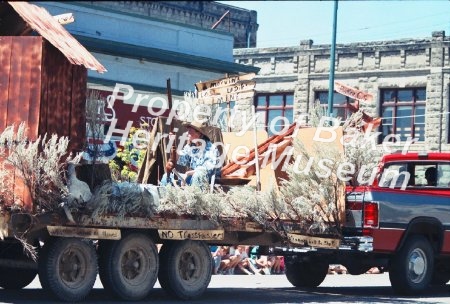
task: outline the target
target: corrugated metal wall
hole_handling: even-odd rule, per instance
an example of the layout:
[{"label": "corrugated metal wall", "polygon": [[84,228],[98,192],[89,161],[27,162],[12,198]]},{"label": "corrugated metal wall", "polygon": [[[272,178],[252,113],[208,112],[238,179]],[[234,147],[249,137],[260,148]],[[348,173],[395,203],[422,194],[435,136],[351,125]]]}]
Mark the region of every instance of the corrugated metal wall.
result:
[{"label": "corrugated metal wall", "polygon": [[[29,129],[28,136],[33,139],[46,133],[69,137],[69,151],[81,151],[85,142],[85,108],[87,71],[85,67],[70,64],[63,54],[41,37],[23,36],[14,37],[2,36],[0,40],[0,131],[13,124],[18,125],[25,120]],[[20,179],[15,178],[15,186],[14,192],[17,197],[22,197],[27,207],[31,208],[30,197]],[[16,178],[17,173],[12,175]]]},{"label": "corrugated metal wall", "polygon": [[33,139],[37,136],[39,107],[40,99],[41,75],[42,37],[0,37],[1,41],[0,46],[0,129],[4,129],[8,125],[20,123],[22,121],[26,121],[30,130],[29,134]]},{"label": "corrugated metal wall", "polygon": [[76,152],[82,151],[86,139],[85,114],[85,108],[87,85],[87,71],[85,67],[77,65],[70,64],[63,54],[46,41],[43,50],[41,100],[40,113],[39,134],[51,134],[55,133],[61,136],[68,136],[70,139],[70,150]]}]

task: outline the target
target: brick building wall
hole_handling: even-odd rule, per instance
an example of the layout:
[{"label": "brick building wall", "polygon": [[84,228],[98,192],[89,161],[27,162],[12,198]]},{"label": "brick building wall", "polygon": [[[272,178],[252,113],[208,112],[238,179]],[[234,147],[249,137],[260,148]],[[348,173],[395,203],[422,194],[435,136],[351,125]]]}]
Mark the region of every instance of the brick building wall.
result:
[{"label": "brick building wall", "polygon": [[234,48],[251,47],[256,47],[256,36],[258,28],[257,19],[257,12],[244,9],[211,1],[87,1],[78,3],[82,4],[88,3],[94,7],[105,8],[126,13],[136,14],[178,23],[209,29],[222,17],[225,12],[229,10],[230,12],[222,21],[216,29],[234,34]]},{"label": "brick building wall", "polygon": [[[373,102],[361,104],[362,108],[369,114],[373,116],[381,116],[381,90],[426,87],[425,124],[425,139],[412,146],[411,150],[433,150],[450,151],[449,133],[450,81],[450,38],[443,32],[433,32],[431,37],[422,39],[407,39],[388,41],[341,44],[336,45],[335,81],[351,86],[372,94],[374,98]],[[329,84],[329,73],[330,45],[314,45],[312,40],[300,41],[299,46],[289,47],[242,49],[234,49],[235,62],[259,67],[260,71],[256,78],[256,94],[292,92],[294,96],[294,115],[306,114],[313,104],[317,91],[327,91]]]}]

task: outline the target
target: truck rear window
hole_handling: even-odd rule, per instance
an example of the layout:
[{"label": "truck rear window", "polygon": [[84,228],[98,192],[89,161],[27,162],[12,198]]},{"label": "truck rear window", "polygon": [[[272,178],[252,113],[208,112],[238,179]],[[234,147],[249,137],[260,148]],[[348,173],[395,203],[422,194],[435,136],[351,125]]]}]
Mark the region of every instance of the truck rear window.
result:
[{"label": "truck rear window", "polygon": [[425,187],[446,188],[450,188],[450,163],[446,162],[426,162],[422,161],[420,162],[397,162],[385,164],[383,169],[379,176],[378,183],[379,187],[399,188],[414,187]]}]

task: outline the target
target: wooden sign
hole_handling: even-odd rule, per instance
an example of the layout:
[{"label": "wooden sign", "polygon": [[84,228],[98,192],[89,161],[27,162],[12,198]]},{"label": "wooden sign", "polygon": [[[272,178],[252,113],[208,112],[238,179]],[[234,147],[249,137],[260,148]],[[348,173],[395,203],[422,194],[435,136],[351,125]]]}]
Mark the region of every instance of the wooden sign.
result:
[{"label": "wooden sign", "polygon": [[220,95],[237,93],[249,91],[254,90],[256,83],[255,81],[240,81],[237,83],[226,87],[212,88],[208,90],[212,91],[213,95]]},{"label": "wooden sign", "polygon": [[255,72],[243,75],[233,76],[221,79],[211,81],[196,83],[196,85],[198,92],[198,100],[200,104],[215,104],[245,99],[254,97],[254,89],[256,85],[256,82],[251,80],[255,77]]},{"label": "wooden sign", "polygon": [[187,239],[196,240],[224,240],[224,230],[174,230],[176,229],[165,230],[159,229],[158,232],[160,239],[181,240]]},{"label": "wooden sign", "polygon": [[232,85],[224,87],[217,87],[211,88],[201,91],[198,92],[198,98],[206,98],[212,96],[219,95],[223,95],[237,93],[245,92],[254,90],[255,86],[256,86],[256,82],[252,81],[240,81]]},{"label": "wooden sign", "polygon": [[331,238],[315,237],[297,234],[288,233],[287,235],[289,242],[296,245],[300,245],[309,247],[322,248],[332,248],[336,249],[339,248],[340,242],[340,240]]},{"label": "wooden sign", "polygon": [[213,95],[203,98],[199,98],[199,103],[208,104],[214,104],[226,102],[235,101],[247,98],[253,98],[254,94],[253,90],[249,91],[236,93],[233,93],[217,95]]},{"label": "wooden sign", "polygon": [[216,88],[232,86],[240,81],[251,80],[255,77],[255,73],[250,73],[248,74],[238,75],[220,79],[203,82],[196,83],[195,85],[198,92],[206,90],[210,88]]},{"label": "wooden sign", "polygon": [[366,102],[370,102],[373,100],[373,96],[370,94],[359,90],[352,87],[347,86],[338,82],[335,82],[335,91],[341,94],[349,97],[353,99]]},{"label": "wooden sign", "polygon": [[121,240],[121,233],[120,229],[110,229],[90,228],[80,227],[58,226],[47,226],[47,230],[51,236],[66,237],[73,237],[93,239],[100,239],[117,240]]}]

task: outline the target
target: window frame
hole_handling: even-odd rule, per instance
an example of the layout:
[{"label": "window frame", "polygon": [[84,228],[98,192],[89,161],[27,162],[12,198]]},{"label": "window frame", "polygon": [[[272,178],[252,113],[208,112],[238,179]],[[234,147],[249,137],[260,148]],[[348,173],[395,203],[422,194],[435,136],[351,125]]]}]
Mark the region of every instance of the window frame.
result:
[{"label": "window frame", "polygon": [[[337,100],[336,96],[337,97],[342,97],[345,99],[345,103],[339,104],[337,104],[333,102],[333,112],[337,109],[344,109],[345,116],[344,117],[343,116],[341,121],[343,122],[347,119],[352,115],[352,113],[349,107],[349,104],[351,104],[355,102],[355,100],[349,97],[344,95],[337,92],[334,92],[333,96],[333,100]],[[328,93],[330,92],[323,90],[319,90],[314,92],[315,94],[314,93],[315,98],[314,99],[315,101],[319,100],[320,104],[325,110],[328,114]],[[326,100],[322,101],[319,96],[323,94],[324,96],[325,94]]]},{"label": "window frame", "polygon": [[[277,93],[259,93],[255,94],[254,103],[256,113],[263,112],[264,116],[264,129],[268,132],[269,136],[273,134],[269,128],[270,126],[269,116],[270,118],[270,111],[281,111],[283,117],[287,118],[291,125],[294,121],[294,102],[295,104],[294,97],[294,92],[279,92]],[[282,105],[270,105],[270,99],[276,96],[282,96]],[[287,104],[288,96],[292,96],[292,104]],[[286,113],[286,111],[292,111],[292,117],[286,117]],[[261,97],[264,97],[264,104],[262,107],[259,103]],[[281,130],[287,126],[283,123],[282,127],[280,124]]]},{"label": "window frame", "polygon": [[[381,135],[379,139],[381,144],[385,137],[390,135],[394,135],[397,139],[397,135],[402,136],[402,134],[397,132],[397,121],[399,118],[398,113],[400,107],[410,107],[411,112],[410,133],[407,137],[416,138],[416,131],[415,127],[417,126],[416,119],[416,109],[420,107],[424,107],[424,113],[425,115],[426,109],[426,87],[413,87],[409,88],[390,88],[380,89],[380,106],[379,115],[382,119],[379,129]],[[391,129],[391,133],[387,134],[384,133],[383,127],[386,126],[384,122],[388,119],[383,114],[385,108],[392,108],[392,114],[390,118],[392,120]],[[411,91],[413,100],[409,101],[404,101],[400,100],[399,96],[399,92],[405,92],[407,91]],[[391,91],[395,93],[394,100],[392,101],[385,101],[385,93]],[[420,135],[418,138],[418,142],[425,142],[425,128],[426,124],[424,116],[423,123],[418,124],[423,126],[422,135],[424,139],[420,140]],[[419,100],[417,92],[421,90],[425,91],[425,96],[424,100]],[[395,140],[393,136],[390,140],[391,141]]]}]

